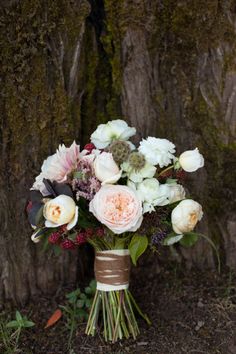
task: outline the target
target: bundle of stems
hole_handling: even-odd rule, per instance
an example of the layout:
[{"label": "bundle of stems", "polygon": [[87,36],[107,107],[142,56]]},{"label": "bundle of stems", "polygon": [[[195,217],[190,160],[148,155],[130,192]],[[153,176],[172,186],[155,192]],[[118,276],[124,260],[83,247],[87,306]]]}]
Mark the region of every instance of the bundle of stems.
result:
[{"label": "bundle of stems", "polygon": [[94,336],[99,326],[99,313],[102,312],[101,321],[100,325],[103,331],[105,341],[112,341],[114,344],[118,339],[133,337],[135,340],[139,332],[139,330],[134,311],[136,310],[147,322],[149,324],[151,324],[147,316],[142,313],[129,290],[125,289],[126,290],[107,291],[96,290],[85,333]]}]

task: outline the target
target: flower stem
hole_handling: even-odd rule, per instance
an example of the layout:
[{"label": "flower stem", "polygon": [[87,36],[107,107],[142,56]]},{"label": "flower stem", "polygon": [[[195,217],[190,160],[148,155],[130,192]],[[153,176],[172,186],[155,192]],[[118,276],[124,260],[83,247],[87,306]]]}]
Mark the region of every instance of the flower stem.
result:
[{"label": "flower stem", "polygon": [[117,334],[120,320],[121,310],[121,297],[119,293],[118,295],[119,301],[119,305],[117,314],[116,319],[115,327],[113,335],[113,342],[114,344],[117,339]]},{"label": "flower stem", "polygon": [[175,167],[173,166],[175,165],[172,165],[168,167],[161,171],[161,172],[156,176],[159,177],[165,173],[166,172]]},{"label": "flower stem", "polygon": [[151,322],[146,314],[143,313],[140,308],[136,302],[134,298],[130,292],[131,291],[127,290],[128,293],[132,303],[139,314],[148,324],[149,325],[151,325]]},{"label": "flower stem", "polygon": [[89,335],[90,333],[89,329],[91,324],[90,321],[91,323],[91,319],[93,315],[94,308],[96,304],[97,299],[99,291],[97,290],[96,290],[92,306],[92,308],[91,308],[88,320],[86,328],[85,333]]},{"label": "flower stem", "polygon": [[85,334],[94,336],[98,326],[98,319],[101,308],[101,314],[103,318],[101,324],[103,327],[103,333],[105,341],[110,341],[114,344],[118,339],[122,339],[124,337],[129,338],[130,334],[135,340],[139,332],[139,330],[137,322],[135,318],[134,309],[137,309],[138,313],[142,315],[143,318],[148,321],[147,317],[142,313],[132,296],[130,292],[126,289],[127,290],[111,291],[107,292],[98,290],[96,291],[94,299],[90,313],[86,330]]},{"label": "flower stem", "polygon": [[103,317],[104,329],[104,333],[105,341],[107,341],[107,324],[106,320],[107,322],[106,316],[105,305],[104,292],[102,292],[102,301]]}]

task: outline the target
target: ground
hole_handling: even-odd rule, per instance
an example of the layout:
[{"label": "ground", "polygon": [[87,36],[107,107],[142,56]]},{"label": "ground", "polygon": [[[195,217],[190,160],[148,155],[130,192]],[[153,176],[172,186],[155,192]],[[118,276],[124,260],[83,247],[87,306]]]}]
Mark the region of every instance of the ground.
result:
[{"label": "ground", "polygon": [[[27,315],[37,324],[34,328],[26,330],[20,341],[18,353],[27,354],[70,354],[109,353],[166,354],[180,354],[184,353],[205,354],[236,354],[236,290],[234,274],[225,268],[220,275],[215,271],[186,270],[183,266],[175,263],[164,266],[155,266],[151,263],[146,262],[143,266],[135,270],[132,275],[131,290],[137,301],[141,306],[144,312],[148,314],[152,322],[150,327],[140,318],[139,322],[141,334],[136,341],[130,340],[125,340],[114,345],[105,343],[99,334],[95,337],[87,337],[84,333],[85,323],[79,323],[73,344],[73,350],[68,351],[67,346],[68,333],[63,318],[51,328],[45,330],[44,326],[47,320],[56,308],[65,301],[65,294],[74,287],[60,289],[55,297],[42,297],[32,302],[24,309],[20,309],[22,313]],[[0,353],[5,353],[3,348],[0,343]]]}]

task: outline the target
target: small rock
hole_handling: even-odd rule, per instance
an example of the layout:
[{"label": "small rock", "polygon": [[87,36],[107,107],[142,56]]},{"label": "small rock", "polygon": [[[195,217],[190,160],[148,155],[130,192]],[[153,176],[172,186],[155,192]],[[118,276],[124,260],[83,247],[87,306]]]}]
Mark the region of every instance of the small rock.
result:
[{"label": "small rock", "polygon": [[204,305],[199,299],[199,302],[197,304],[198,307],[200,308],[204,307]]},{"label": "small rock", "polygon": [[140,346],[144,346],[148,345],[148,342],[138,342],[137,345]]},{"label": "small rock", "polygon": [[202,327],[204,326],[205,322],[203,321],[198,321],[197,325],[195,327],[196,332],[197,331]]}]

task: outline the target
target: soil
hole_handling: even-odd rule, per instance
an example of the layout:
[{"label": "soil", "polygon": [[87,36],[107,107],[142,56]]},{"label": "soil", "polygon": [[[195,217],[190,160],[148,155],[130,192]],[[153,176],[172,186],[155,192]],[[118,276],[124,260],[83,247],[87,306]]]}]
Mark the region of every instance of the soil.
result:
[{"label": "soil", "polygon": [[73,342],[73,350],[67,350],[68,331],[63,318],[52,327],[45,330],[44,327],[47,320],[57,307],[65,302],[65,294],[72,290],[75,286],[60,289],[57,295],[51,298],[47,297],[42,297],[32,302],[20,312],[28,315],[37,325],[33,328],[28,330],[22,335],[18,353],[29,354],[54,354],[107,353],[168,354],[192,353],[197,354],[236,354],[236,296],[235,275],[230,271],[226,269],[219,275],[216,271],[186,271],[181,265],[174,263],[167,266],[155,266],[151,261],[144,264],[133,271],[132,278],[131,291],[144,312],[148,314],[152,322],[150,328],[142,319],[138,320],[141,333],[137,340],[123,340],[113,345],[104,343],[101,333],[94,337],[88,337],[84,334],[85,323],[79,324]]}]

